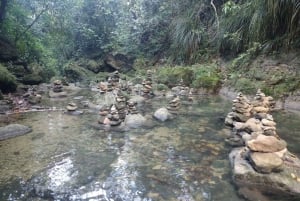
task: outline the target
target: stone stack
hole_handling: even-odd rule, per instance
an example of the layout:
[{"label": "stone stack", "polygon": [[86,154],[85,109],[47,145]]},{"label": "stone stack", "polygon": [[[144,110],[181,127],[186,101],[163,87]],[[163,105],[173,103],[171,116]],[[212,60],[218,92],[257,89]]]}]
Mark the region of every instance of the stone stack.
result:
[{"label": "stone stack", "polygon": [[53,86],[52,91],[56,93],[62,92],[63,90],[63,86],[61,80],[56,80],[53,82]]},{"label": "stone stack", "polygon": [[256,99],[252,102],[253,108],[251,112],[252,113],[254,114],[259,113],[267,113],[271,111],[275,106],[275,102],[273,98],[270,96],[266,96],[259,88],[258,90],[254,99]]},{"label": "stone stack", "polygon": [[112,79],[109,77],[108,79],[106,92],[112,92],[114,88],[113,89],[114,85]]},{"label": "stone stack", "polygon": [[147,77],[142,83],[143,87],[142,92],[143,92],[143,96],[147,97],[151,97],[149,96],[153,95],[152,86],[152,74],[151,70],[148,70],[147,73]]},{"label": "stone stack", "polygon": [[[276,124],[272,116],[268,112],[274,107],[273,98],[271,97],[266,97],[259,89],[252,104],[239,93],[237,98],[233,102],[232,112],[230,112],[226,118],[225,123],[232,127],[232,136],[227,141],[238,147],[233,149],[229,155],[232,168],[234,182],[239,186],[245,188],[256,189],[264,193],[270,193],[278,195],[282,195],[283,192],[288,196],[292,196],[296,195],[300,198],[300,187],[298,179],[300,174],[300,169],[296,169],[300,166],[300,160],[294,155],[287,150],[287,144],[284,140],[280,139],[276,132]],[[248,119],[245,120],[240,118],[236,118],[236,113],[245,115]]]},{"label": "stone stack", "polygon": [[110,111],[108,115],[107,116],[108,120],[109,118],[109,125],[114,126],[120,125],[119,124],[123,121],[120,118],[118,111],[115,105],[112,105],[110,109]]},{"label": "stone stack", "polygon": [[132,101],[130,101],[127,103],[128,109],[128,114],[138,114],[138,111],[136,107],[136,103]]},{"label": "stone stack", "polygon": [[181,103],[180,98],[177,96],[176,96],[170,101],[169,101],[167,109],[168,109],[170,113],[177,113],[180,107]]},{"label": "stone stack", "polygon": [[122,91],[118,91],[116,98],[116,107],[118,111],[119,116],[122,121],[125,119],[127,112],[126,99],[121,92]]},{"label": "stone stack", "polygon": [[273,136],[268,136],[261,134],[263,135],[259,135],[254,139],[250,140],[246,143],[248,151],[247,156],[252,166],[256,171],[260,173],[264,173],[279,172],[283,170],[283,162],[285,155],[287,151],[286,147],[287,145],[285,141]]},{"label": "stone stack", "polygon": [[185,86],[183,80],[184,79],[181,79],[178,85],[178,89],[179,89],[178,95],[183,96],[188,96],[190,90],[189,87]]},{"label": "stone stack", "polygon": [[120,75],[118,71],[114,71],[111,75],[111,79],[113,87],[118,87],[120,79]]},{"label": "stone stack", "polygon": [[68,104],[66,108],[68,111],[74,111],[78,108],[76,104],[72,102],[68,103]]},{"label": "stone stack", "polygon": [[102,106],[99,112],[99,115],[102,116],[106,117],[109,113],[110,108],[108,106],[104,105],[105,106]]},{"label": "stone stack", "polygon": [[250,102],[247,98],[248,97],[244,96],[240,91],[237,96],[232,102],[233,102],[232,111],[227,116],[225,120],[225,124],[229,126],[233,126],[234,122],[245,122],[250,118],[251,114],[252,106]]},{"label": "stone stack", "polygon": [[100,90],[100,94],[102,94],[106,93],[107,89],[108,88],[106,83],[102,82],[100,82],[98,86],[99,92]]}]

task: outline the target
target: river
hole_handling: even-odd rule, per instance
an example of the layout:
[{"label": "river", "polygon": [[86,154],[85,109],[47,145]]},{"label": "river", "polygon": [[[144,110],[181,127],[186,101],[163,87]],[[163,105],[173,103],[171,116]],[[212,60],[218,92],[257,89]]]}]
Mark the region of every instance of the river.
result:
[{"label": "river", "polygon": [[[231,108],[231,103],[217,96],[200,96],[192,103],[184,102],[179,110],[183,112],[174,119],[164,122],[156,122],[155,127],[134,129],[124,132],[116,132],[97,129],[91,125],[96,124],[98,115],[89,109],[83,109],[84,113],[80,115],[70,115],[61,111],[33,112],[13,115],[14,122],[29,126],[34,130],[29,134],[0,142],[0,200],[24,200],[40,201],[44,200],[79,201],[176,201],[243,201],[232,182],[228,157],[231,147],[225,143],[225,139],[230,132],[223,124],[224,118]],[[278,126],[278,132],[281,137],[288,141],[290,150],[300,157],[300,127],[299,123],[300,117],[295,114],[286,112],[273,114]],[[156,109],[166,105],[166,100],[155,98],[142,105],[139,110],[144,116],[153,114]],[[70,98],[63,100],[51,100],[47,103],[54,107],[63,108],[69,100],[80,102],[80,100]],[[85,100],[91,97],[90,93],[83,93]]]}]

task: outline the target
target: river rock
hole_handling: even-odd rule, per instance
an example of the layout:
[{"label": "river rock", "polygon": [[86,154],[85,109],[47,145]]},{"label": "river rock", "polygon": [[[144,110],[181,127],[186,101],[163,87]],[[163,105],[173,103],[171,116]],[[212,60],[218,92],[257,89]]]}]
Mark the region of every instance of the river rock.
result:
[{"label": "river rock", "polygon": [[141,127],[145,124],[146,120],[147,119],[140,114],[130,114],[126,116],[125,121],[125,125],[130,128],[137,128]]},{"label": "river rock", "polygon": [[275,127],[276,125],[277,124],[273,121],[266,119],[262,119],[262,123],[264,126]]},{"label": "river rock", "polygon": [[0,127],[0,140],[5,140],[11,138],[13,138],[19,136],[24,135],[32,131],[32,129],[26,126],[18,124],[12,124],[2,127]]},{"label": "river rock", "polygon": [[277,137],[271,136],[259,135],[256,139],[248,141],[247,143],[247,147],[252,151],[262,152],[266,153],[277,152],[282,150],[286,148],[287,145],[285,141],[281,139],[275,138]]},{"label": "river rock", "polygon": [[282,200],[287,200],[290,198],[294,198],[294,200],[298,200],[300,197],[300,184],[292,175],[300,176],[300,168],[294,168],[296,167],[300,167],[300,162],[298,158],[293,158],[292,165],[288,165],[285,163],[283,163],[283,171],[279,172],[272,172],[268,174],[263,174],[256,171],[251,165],[245,156],[245,148],[234,148],[231,152],[229,156],[233,174],[233,179],[238,187],[245,187],[257,189],[261,192],[266,194],[270,194],[279,197],[284,197],[288,199],[279,199]]},{"label": "river rock", "polygon": [[169,109],[162,107],[164,108],[159,108],[159,109],[155,111],[154,116],[156,119],[163,122],[171,118],[172,115],[171,114],[168,110]]},{"label": "river rock", "polygon": [[282,171],[283,164],[283,160],[277,155],[274,153],[265,153],[257,152],[253,152],[251,153],[249,158],[253,165],[254,169],[258,172],[262,173],[266,173],[277,172]]},{"label": "river rock", "polygon": [[247,120],[244,125],[244,129],[249,132],[251,133],[252,132],[258,132],[262,131],[262,126],[261,122],[257,119],[253,118],[251,118]]}]

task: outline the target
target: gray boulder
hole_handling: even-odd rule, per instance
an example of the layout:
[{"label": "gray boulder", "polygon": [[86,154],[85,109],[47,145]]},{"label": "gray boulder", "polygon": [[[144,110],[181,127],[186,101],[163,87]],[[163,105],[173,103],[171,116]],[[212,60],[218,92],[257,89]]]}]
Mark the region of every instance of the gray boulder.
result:
[{"label": "gray boulder", "polygon": [[125,125],[129,128],[138,128],[144,126],[146,122],[147,121],[145,117],[140,114],[130,114],[126,116],[125,121]]},{"label": "gray boulder", "polygon": [[19,136],[24,135],[32,131],[32,129],[26,126],[18,124],[12,124],[2,127],[0,127],[0,140],[5,140],[11,138],[13,138]]},{"label": "gray boulder", "polygon": [[163,122],[171,118],[172,116],[172,114],[167,110],[169,109],[162,107],[164,108],[159,108],[159,109],[155,111],[154,116],[156,119]]}]

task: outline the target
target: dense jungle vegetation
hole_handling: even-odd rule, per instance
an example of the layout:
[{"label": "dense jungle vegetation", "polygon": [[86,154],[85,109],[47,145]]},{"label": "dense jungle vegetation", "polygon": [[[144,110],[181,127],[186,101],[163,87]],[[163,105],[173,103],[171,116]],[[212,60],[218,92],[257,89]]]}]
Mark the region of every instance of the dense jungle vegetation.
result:
[{"label": "dense jungle vegetation", "polygon": [[[36,84],[49,81],[55,77],[65,77],[70,81],[87,81],[104,77],[102,72],[112,71],[121,66],[120,71],[127,72],[128,76],[138,74],[150,68],[157,68],[158,78],[161,83],[168,85],[183,79],[186,84],[191,86],[217,89],[222,82],[247,93],[252,93],[258,88],[262,88],[271,95],[279,96],[287,92],[295,91],[300,88],[299,62],[282,55],[287,52],[291,52],[299,56],[300,38],[300,0],[294,0],[185,0],[67,0],[0,0],[0,88],[3,93],[14,91],[18,83],[29,84]],[[288,61],[295,61],[286,68],[277,69],[275,63],[273,68],[264,68],[263,62],[266,55],[275,60],[282,56]]]}]

